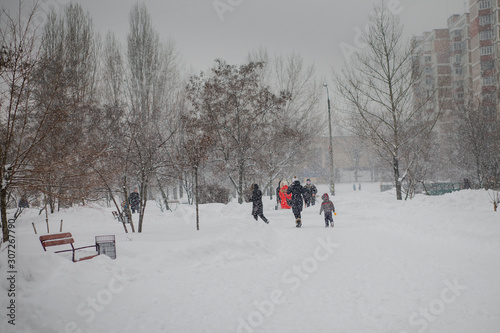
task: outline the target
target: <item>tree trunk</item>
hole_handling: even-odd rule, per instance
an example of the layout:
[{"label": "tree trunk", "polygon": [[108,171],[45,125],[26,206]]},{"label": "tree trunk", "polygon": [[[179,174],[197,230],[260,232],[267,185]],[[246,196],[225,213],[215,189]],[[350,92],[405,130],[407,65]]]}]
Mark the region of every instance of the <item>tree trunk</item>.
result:
[{"label": "tree trunk", "polygon": [[9,241],[8,218],[7,220],[7,189],[3,187],[0,191],[0,207],[1,213],[2,231],[2,235],[3,241],[4,243],[8,241]]},{"label": "tree trunk", "polygon": [[165,206],[167,210],[170,210],[168,202],[168,196],[165,192],[162,186],[158,177],[157,178],[158,186],[164,202]]},{"label": "tree trunk", "polygon": [[395,156],[394,155],[393,159],[394,179],[396,187],[396,190],[397,200],[402,200],[402,191],[400,178],[399,167],[399,161],[397,157]]},{"label": "tree trunk", "polygon": [[238,178],[239,176],[238,183],[238,193],[239,191],[238,203],[242,204],[244,200],[243,196],[244,196],[243,188],[244,176],[244,166],[242,162],[241,161],[239,167],[239,171]]},{"label": "tree trunk", "polygon": [[130,205],[128,201],[127,181],[126,177],[125,176],[124,179],[123,190],[125,197],[125,202],[127,203],[126,207],[127,211],[123,212],[125,213],[125,217],[130,217],[129,222],[131,226],[132,232],[135,233],[135,228],[133,223],[132,216],[129,205]]},{"label": "tree trunk", "polygon": [[124,218],[124,217],[117,202],[116,201],[112,193],[111,188],[107,185],[106,185],[108,189],[109,193],[111,199],[114,203],[118,213],[118,216],[120,216],[121,220],[122,223],[125,231],[125,233],[129,233],[128,232]]},{"label": "tree trunk", "polygon": [[196,222],[197,230],[199,230],[199,205],[198,207],[199,201],[199,196],[198,177],[198,168],[196,167],[194,168],[195,178],[195,197],[196,205],[195,203],[196,209]]},{"label": "tree trunk", "polygon": [[141,184],[139,214],[139,221],[138,232],[141,233],[143,224],[145,208],[146,208],[147,196],[147,180]]}]

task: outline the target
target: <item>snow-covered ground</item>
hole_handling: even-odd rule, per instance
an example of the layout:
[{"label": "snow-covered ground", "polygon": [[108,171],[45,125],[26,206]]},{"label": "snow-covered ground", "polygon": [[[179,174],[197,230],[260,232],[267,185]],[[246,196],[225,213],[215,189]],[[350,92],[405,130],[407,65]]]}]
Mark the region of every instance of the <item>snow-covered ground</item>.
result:
[{"label": "snow-covered ground", "polygon": [[[486,191],[463,191],[436,197],[418,196],[410,201],[396,202],[394,192],[379,193],[377,184],[362,184],[362,191],[352,191],[352,184],[337,185],[335,228],[324,228],[323,216],[319,215],[319,204],[303,211],[303,228],[297,230],[291,210],[274,210],[274,201],[264,200],[264,213],[271,220],[269,225],[254,220],[250,214],[251,204],[210,204],[201,206],[200,231],[196,231],[194,206],[179,204],[173,212],[162,213],[153,202],[148,203],[143,233],[125,234],[122,225],[112,218],[112,208],[84,207],[74,208],[49,216],[51,232],[58,232],[62,218],[64,230],[73,234],[77,246],[93,244],[95,235],[116,234],[117,260],[102,256],[75,264],[62,255],[43,251],[38,237],[46,232],[45,218],[34,209],[25,212],[15,224],[15,279],[9,279],[7,263],[8,249],[2,245],[0,269],[1,332],[274,332],[500,332],[500,212],[495,212]],[[9,301],[15,300],[15,327],[8,323]],[[327,190],[327,186],[319,186],[320,195]],[[15,298],[8,296],[9,290],[15,290]],[[38,235],[34,234],[32,222],[37,226]]]}]

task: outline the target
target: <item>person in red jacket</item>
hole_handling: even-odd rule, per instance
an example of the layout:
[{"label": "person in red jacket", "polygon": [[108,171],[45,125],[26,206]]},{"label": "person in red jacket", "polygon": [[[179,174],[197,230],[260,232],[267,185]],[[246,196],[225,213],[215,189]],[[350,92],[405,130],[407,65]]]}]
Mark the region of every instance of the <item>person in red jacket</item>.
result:
[{"label": "person in red jacket", "polygon": [[287,194],[288,186],[286,181],[282,181],[282,186],[279,192],[279,194],[281,201],[281,208],[284,209],[290,209],[289,201],[291,200],[291,194]]}]

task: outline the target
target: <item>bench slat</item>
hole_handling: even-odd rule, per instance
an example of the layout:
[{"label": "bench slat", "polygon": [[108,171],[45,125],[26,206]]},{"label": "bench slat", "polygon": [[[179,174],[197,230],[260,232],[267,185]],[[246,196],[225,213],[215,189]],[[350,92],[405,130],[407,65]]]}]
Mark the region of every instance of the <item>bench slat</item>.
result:
[{"label": "bench slat", "polygon": [[72,234],[68,232],[68,233],[53,234],[49,235],[44,235],[39,237],[40,241],[52,240],[55,239],[68,238],[72,238]]},{"label": "bench slat", "polygon": [[99,255],[97,254],[93,255],[92,255],[80,258],[76,261],[79,261],[88,260],[93,258]]},{"label": "bench slat", "polygon": [[72,238],[65,238],[63,239],[59,239],[42,241],[43,246],[46,247],[55,246],[59,245],[70,244],[74,243],[74,239]]}]

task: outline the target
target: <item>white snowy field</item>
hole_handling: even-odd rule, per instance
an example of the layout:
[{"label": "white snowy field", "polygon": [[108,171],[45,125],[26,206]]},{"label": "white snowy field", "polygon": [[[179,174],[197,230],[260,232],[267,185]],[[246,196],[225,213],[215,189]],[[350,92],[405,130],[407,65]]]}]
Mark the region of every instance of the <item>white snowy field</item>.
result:
[{"label": "white snowy field", "polygon": [[[250,204],[210,204],[201,206],[200,232],[195,230],[195,206],[179,204],[173,212],[161,212],[153,201],[148,203],[143,233],[125,234],[122,225],[112,218],[112,208],[80,207],[49,215],[51,232],[57,233],[62,218],[64,231],[73,233],[76,246],[91,245],[95,235],[116,234],[117,260],[102,256],[75,264],[62,255],[43,251],[38,236],[46,233],[45,216],[39,216],[36,209],[25,211],[15,224],[15,275],[8,273],[6,244],[2,245],[0,268],[1,315],[0,332],[246,332],[408,332],[500,332],[500,212],[495,212],[486,191],[463,191],[436,197],[418,196],[410,201],[396,202],[394,192],[379,193],[377,184],[362,184],[362,191],[352,191],[352,184],[337,185],[335,227],[326,229],[318,204],[303,211],[303,228],[297,230],[291,210],[274,210],[274,201],[264,198],[264,213],[270,220],[269,226],[252,218]],[[8,324],[11,300],[15,301],[15,326]],[[320,195],[327,190],[327,186],[319,186]],[[38,235],[34,234],[32,222],[36,225]],[[8,296],[10,290],[15,292],[15,297]]]}]

